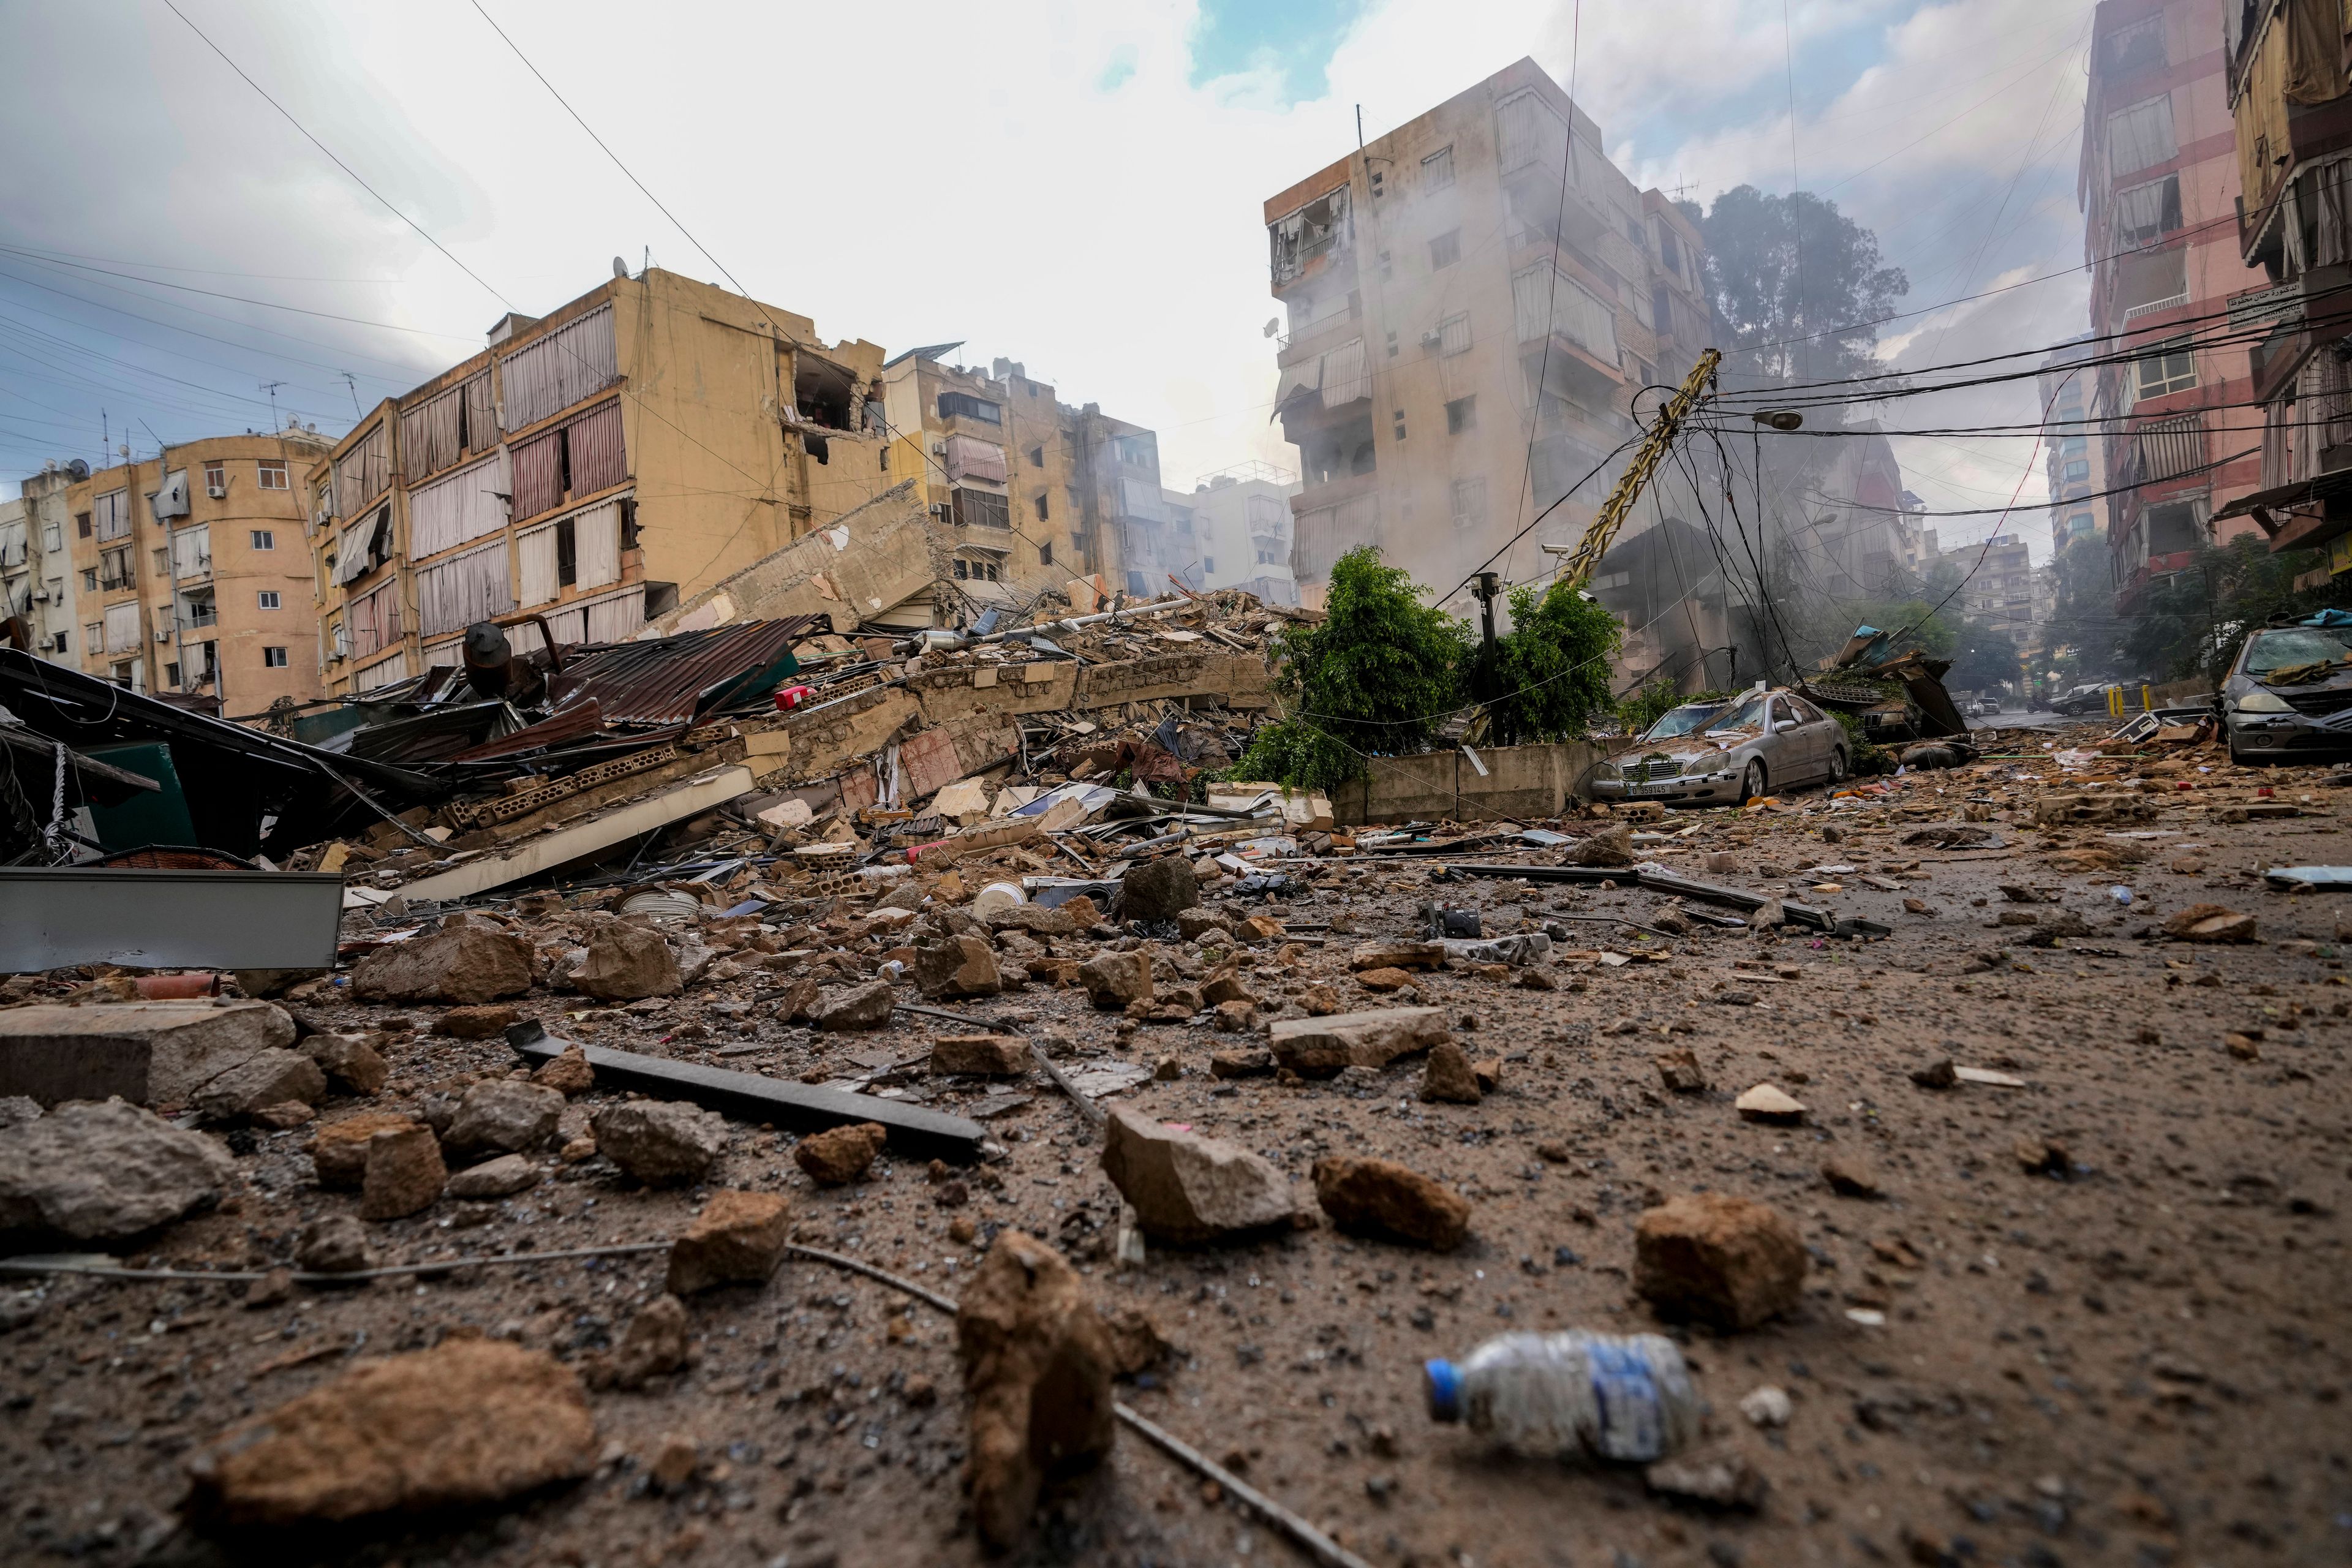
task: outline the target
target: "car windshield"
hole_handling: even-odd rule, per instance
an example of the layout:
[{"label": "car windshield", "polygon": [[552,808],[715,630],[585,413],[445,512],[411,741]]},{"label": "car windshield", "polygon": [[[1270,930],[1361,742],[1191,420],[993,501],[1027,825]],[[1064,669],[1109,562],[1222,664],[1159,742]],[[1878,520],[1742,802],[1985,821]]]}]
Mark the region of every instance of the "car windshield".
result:
[{"label": "car windshield", "polygon": [[1723,710],[1723,702],[1685,704],[1672,709],[1659,718],[1642,738],[1652,742],[1688,735],[1701,729],[1716,714]]},{"label": "car windshield", "polygon": [[2347,655],[2347,646],[2336,633],[2318,628],[2300,627],[2259,631],[2251,639],[2244,668],[2248,674],[2260,677],[2279,669],[2332,660],[2343,660]]},{"label": "car windshield", "polygon": [[1763,725],[1769,696],[1757,693],[1749,697],[1727,716],[1707,725],[1712,730],[1758,729]]}]

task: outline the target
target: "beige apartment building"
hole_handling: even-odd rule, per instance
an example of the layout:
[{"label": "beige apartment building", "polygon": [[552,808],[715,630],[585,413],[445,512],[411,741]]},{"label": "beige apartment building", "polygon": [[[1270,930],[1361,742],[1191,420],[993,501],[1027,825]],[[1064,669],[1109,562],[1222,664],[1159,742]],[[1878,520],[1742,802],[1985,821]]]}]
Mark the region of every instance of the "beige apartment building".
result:
[{"label": "beige apartment building", "polygon": [[76,616],[79,574],[73,567],[70,543],[73,529],[68,496],[73,485],[89,475],[88,463],[78,459],[66,463],[50,460],[41,471],[21,481],[18,501],[0,510],[0,601],[5,601],[5,614],[22,618],[35,654],[58,662],[73,662],[74,636],[80,624]]},{"label": "beige apartment building", "polygon": [[329,447],[325,439],[302,428],[212,438],[166,447],[158,459],[124,464],[74,479],[65,489],[73,602],[82,622],[49,657],[143,692],[205,699],[206,708],[236,719],[260,715],[281,698],[300,702],[319,696],[310,557],[305,546],[301,477]]},{"label": "beige apartment building", "polygon": [[[880,400],[883,350],[861,340],[824,344],[812,319],[658,269],[615,277],[540,319],[512,313],[491,327],[486,349],[370,413],[306,475],[317,626],[310,654],[330,695],[351,695],[383,688],[436,665],[457,666],[465,627],[485,618],[532,614],[511,633],[519,647],[537,647],[542,620],[559,643],[627,639],[650,617],[880,494],[895,481]],[[844,603],[836,618],[845,630],[869,609]]]},{"label": "beige apartment building", "polygon": [[[1537,547],[1574,543],[1622,465],[1611,458],[1661,395],[1642,388],[1679,382],[1710,335],[1696,229],[1660,192],[1637,190],[1604,156],[1600,129],[1533,60],[1523,59],[1266,200],[1273,294],[1285,310],[1276,415],[1303,459],[1293,563],[1303,598],[1318,603],[1331,563],[1347,548],[1369,542],[1442,592],[1595,469],[1601,470],[1505,558],[1506,574],[1526,579],[1548,564]],[[1652,519],[1628,525],[1627,541]]]}]

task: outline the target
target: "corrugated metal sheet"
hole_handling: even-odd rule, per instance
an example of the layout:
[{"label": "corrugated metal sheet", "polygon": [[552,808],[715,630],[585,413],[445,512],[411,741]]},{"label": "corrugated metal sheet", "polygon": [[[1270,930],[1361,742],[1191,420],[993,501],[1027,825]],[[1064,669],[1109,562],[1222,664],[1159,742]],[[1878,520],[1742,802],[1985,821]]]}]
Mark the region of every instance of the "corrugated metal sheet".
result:
[{"label": "corrugated metal sheet", "polygon": [[561,506],[563,497],[561,443],[562,432],[558,428],[512,447],[513,510],[516,519],[530,518]]},{"label": "corrugated metal sheet", "polygon": [[617,398],[569,421],[564,427],[570,445],[571,490],[573,495],[588,495],[625,482],[628,476],[625,449],[621,404]]},{"label": "corrugated metal sheet", "polygon": [[603,728],[604,717],[599,704],[593,699],[571,703],[550,717],[499,737],[453,753],[441,760],[452,762],[480,761],[532,751],[595,733]]},{"label": "corrugated metal sheet", "polygon": [[504,427],[509,431],[528,427],[594,394],[618,379],[612,308],[607,305],[561,327],[499,361],[504,403]]},{"label": "corrugated metal sheet", "polygon": [[503,450],[492,458],[455,471],[412,491],[410,502],[410,542],[412,557],[426,557],[501,530],[506,521],[506,502],[500,498],[512,488]]},{"label": "corrugated metal sheet", "polygon": [[478,621],[503,615],[514,607],[509,577],[507,544],[504,539],[418,570],[416,575],[422,635],[430,636],[458,630]]},{"label": "corrugated metal sheet", "polygon": [[601,704],[607,723],[664,723],[682,721],[724,699],[748,694],[782,678],[793,640],[807,633],[817,617],[798,616],[778,621],[761,621],[599,649],[568,660],[564,670]]},{"label": "corrugated metal sheet", "polygon": [[585,617],[587,640],[593,643],[618,641],[632,637],[645,625],[643,589],[608,597],[587,605]]}]

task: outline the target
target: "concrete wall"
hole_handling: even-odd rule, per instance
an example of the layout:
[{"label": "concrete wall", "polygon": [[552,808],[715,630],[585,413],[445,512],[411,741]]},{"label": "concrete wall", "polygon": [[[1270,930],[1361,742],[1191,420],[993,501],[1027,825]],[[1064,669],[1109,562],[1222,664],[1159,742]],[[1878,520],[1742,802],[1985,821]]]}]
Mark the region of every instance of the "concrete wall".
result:
[{"label": "concrete wall", "polygon": [[1465,821],[1558,816],[1567,808],[1591,768],[1607,754],[1606,748],[1587,741],[1506,748],[1476,749],[1488,772],[1483,777],[1460,750],[1370,760],[1368,776],[1330,793],[1336,820],[1344,826],[1436,818]]},{"label": "concrete wall", "polygon": [[676,610],[649,621],[648,634],[666,635],[753,619],[774,619],[803,613],[831,613],[842,632],[928,587],[935,576],[930,522],[919,483],[907,479],[879,497],[680,602]]}]

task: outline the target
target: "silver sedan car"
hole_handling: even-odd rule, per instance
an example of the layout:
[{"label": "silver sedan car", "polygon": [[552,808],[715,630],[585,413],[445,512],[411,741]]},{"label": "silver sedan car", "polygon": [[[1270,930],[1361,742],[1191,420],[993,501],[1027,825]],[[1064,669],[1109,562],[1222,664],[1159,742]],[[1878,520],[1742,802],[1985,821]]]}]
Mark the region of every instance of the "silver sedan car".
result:
[{"label": "silver sedan car", "polygon": [[1837,784],[1849,774],[1849,741],[1843,727],[1799,693],[1783,689],[1750,690],[1725,703],[1685,704],[1664,715],[1640,740],[1597,765],[1587,785],[1591,797],[1601,800],[1656,800],[1667,805],[1711,805],[1741,804],[1759,795],[1812,784]]}]

